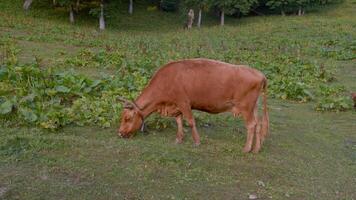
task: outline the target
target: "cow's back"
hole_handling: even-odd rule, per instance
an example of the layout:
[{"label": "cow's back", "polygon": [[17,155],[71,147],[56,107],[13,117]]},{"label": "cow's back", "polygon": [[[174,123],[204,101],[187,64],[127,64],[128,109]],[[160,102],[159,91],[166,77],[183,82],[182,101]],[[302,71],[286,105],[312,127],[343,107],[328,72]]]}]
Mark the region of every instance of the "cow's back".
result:
[{"label": "cow's back", "polygon": [[169,101],[173,102],[178,101],[186,101],[190,103],[193,108],[210,112],[220,112],[226,108],[227,109],[232,100],[236,97],[243,98],[252,89],[259,86],[260,81],[264,78],[263,74],[256,70],[245,66],[238,66],[222,62],[206,59],[189,59],[170,63],[158,70],[150,82],[149,87],[155,87],[157,97],[163,101]]}]

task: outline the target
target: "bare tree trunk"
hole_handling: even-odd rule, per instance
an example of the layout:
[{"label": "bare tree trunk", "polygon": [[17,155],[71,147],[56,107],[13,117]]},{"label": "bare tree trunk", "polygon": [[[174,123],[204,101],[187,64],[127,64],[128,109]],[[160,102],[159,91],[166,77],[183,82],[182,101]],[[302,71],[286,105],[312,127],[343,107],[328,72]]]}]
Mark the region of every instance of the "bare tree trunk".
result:
[{"label": "bare tree trunk", "polygon": [[76,3],[76,8],[75,6],[76,13],[79,13],[80,1],[81,0],[77,0]]},{"label": "bare tree trunk", "polygon": [[190,29],[191,29],[194,21],[194,10],[192,9],[190,9],[188,13],[187,28]]},{"label": "bare tree trunk", "polygon": [[101,0],[101,5],[100,3],[101,9],[101,10],[99,22],[99,29],[101,30],[105,30],[105,26],[104,11],[104,0]]},{"label": "bare tree trunk", "polygon": [[53,6],[57,6],[57,1],[55,0],[53,0]]},{"label": "bare tree trunk", "polygon": [[202,13],[202,9],[200,8],[198,13],[198,17],[197,26],[199,29],[201,27],[201,23]]},{"label": "bare tree trunk", "polygon": [[284,16],[285,16],[285,13],[284,9],[281,9],[281,15]]},{"label": "bare tree trunk", "polygon": [[129,5],[129,11],[128,9],[129,14],[132,14],[133,12],[133,0],[130,0]]},{"label": "bare tree trunk", "polygon": [[301,16],[302,14],[302,7],[300,5],[298,11],[298,16]]},{"label": "bare tree trunk", "polygon": [[225,13],[223,9],[221,12],[220,21],[220,25],[223,26],[224,26],[225,22]]},{"label": "bare tree trunk", "polygon": [[71,3],[70,8],[70,23],[74,24],[73,23],[75,22],[74,17],[73,6]]},{"label": "bare tree trunk", "polygon": [[30,7],[33,1],[34,0],[25,0],[24,4],[23,5],[23,9],[27,11]]}]

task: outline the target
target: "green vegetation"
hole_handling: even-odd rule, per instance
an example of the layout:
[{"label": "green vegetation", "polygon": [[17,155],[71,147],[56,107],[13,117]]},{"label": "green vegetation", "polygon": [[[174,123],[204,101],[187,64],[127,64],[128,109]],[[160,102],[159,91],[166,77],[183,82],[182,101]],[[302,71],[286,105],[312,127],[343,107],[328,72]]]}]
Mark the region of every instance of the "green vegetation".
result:
[{"label": "green vegetation", "polygon": [[[331,24],[320,34],[315,21],[306,28],[303,20],[291,19],[277,19],[287,24],[291,20],[295,20],[293,25],[284,27],[280,24],[274,24],[275,17],[270,17],[258,26],[247,26],[243,29],[237,31],[236,27],[232,26],[221,29],[215,27],[198,31],[171,33],[138,34],[134,36],[127,34],[116,37],[111,33],[94,36],[83,31],[73,30],[67,25],[53,25],[51,33],[38,33],[43,30],[38,26],[38,32],[26,37],[7,34],[5,32],[0,44],[4,50],[3,66],[0,72],[1,87],[3,91],[0,98],[0,106],[1,118],[10,123],[39,125],[44,128],[55,129],[70,124],[85,125],[89,124],[104,127],[109,127],[117,121],[121,107],[115,103],[115,97],[120,96],[135,98],[156,69],[171,60],[198,57],[206,57],[238,64],[246,64],[259,69],[265,73],[269,80],[269,96],[301,102],[313,101],[316,105],[314,109],[322,111],[343,111],[352,109],[352,103],[346,88],[342,86],[336,87],[335,60],[352,60],[356,58],[354,44],[354,33],[348,32],[341,34],[333,29],[333,21],[328,19],[321,22]],[[33,42],[45,42],[51,44],[61,41],[69,45],[82,46],[74,53],[69,54],[64,50],[55,53],[55,58],[49,64],[44,64],[40,55],[36,55],[34,61],[25,64],[18,61],[17,56],[21,52],[16,43],[16,39]],[[19,17],[13,18],[9,15],[4,15],[10,18],[4,25],[18,25]],[[89,70],[97,75],[94,77],[74,73]],[[106,69],[107,73],[98,74],[94,72]],[[278,33],[272,30],[287,29]],[[350,24],[344,23],[345,29]],[[308,40],[312,35],[314,40]],[[69,70],[63,74],[63,69]]]},{"label": "green vegetation", "polygon": [[[135,0],[135,12],[127,17],[127,5],[119,3],[107,8],[107,29],[104,33],[97,30],[97,18],[80,11],[74,25],[69,24],[67,10],[60,7],[53,8],[36,0],[29,11],[23,13],[21,1],[2,0],[0,6],[0,199],[41,199],[51,197],[55,199],[152,199],[247,199],[249,194],[255,194],[261,199],[356,199],[354,189],[356,172],[355,141],[355,114],[349,94],[355,90],[356,28],[354,24],[356,17],[356,3],[350,0],[340,4],[326,6],[322,9],[314,8],[304,16],[271,16],[249,17],[238,19],[227,16],[225,28],[217,26],[219,19],[211,15],[205,15],[202,29],[183,30],[182,26],[184,19],[180,14],[151,9],[151,4]],[[170,120],[153,116],[149,118],[149,135],[139,135],[131,140],[119,139],[116,135],[121,105],[116,102],[116,95],[134,99],[145,85],[157,68],[170,61],[194,57],[205,57],[237,64],[245,64],[265,72],[269,80],[269,104],[271,119],[271,134],[259,155],[244,155],[241,151],[245,138],[245,130],[242,122],[234,120],[230,115],[211,115],[196,112],[203,145],[193,149],[188,127],[186,127],[186,142],[182,145],[174,145],[175,124]]]},{"label": "green vegetation", "polygon": [[[0,71],[1,88],[0,111],[2,119],[10,123],[19,125],[30,124],[38,125],[47,129],[55,129],[70,124],[85,125],[96,124],[102,127],[109,127],[117,120],[122,107],[116,102],[116,97],[123,96],[132,98],[136,97],[146,84],[153,71],[157,67],[150,58],[165,53],[160,50],[149,56],[145,55],[131,61],[125,56],[116,51],[100,51],[96,53],[87,50],[81,51],[73,57],[63,59],[53,67],[41,69],[39,63],[21,65],[16,63],[16,57],[8,46],[9,53]],[[238,52],[237,56],[244,61],[250,63],[264,71],[269,80],[269,96],[303,102],[313,100],[317,101],[316,109],[325,111],[330,110],[342,111],[350,109],[352,105],[351,98],[343,96],[345,88],[341,86],[335,87],[327,83],[335,79],[331,71],[316,63],[310,63],[287,56],[268,56],[271,60],[257,51],[253,53],[251,58],[250,52],[228,47],[225,52],[230,59],[234,59],[235,53],[228,51]],[[78,74],[72,70],[64,71],[59,69],[66,66],[76,68],[111,68],[117,70],[112,75],[104,74],[99,78],[92,79],[87,76]]]}]

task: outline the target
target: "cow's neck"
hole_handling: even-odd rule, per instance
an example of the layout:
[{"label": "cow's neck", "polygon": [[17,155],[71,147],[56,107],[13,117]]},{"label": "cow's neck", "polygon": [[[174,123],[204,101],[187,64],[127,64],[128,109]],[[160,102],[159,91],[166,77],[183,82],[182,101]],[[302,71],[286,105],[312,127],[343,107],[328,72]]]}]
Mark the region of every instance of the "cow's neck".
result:
[{"label": "cow's neck", "polygon": [[135,103],[140,109],[142,113],[143,117],[144,118],[148,117],[151,113],[155,111],[156,107],[155,102],[154,103],[151,93],[150,95],[148,91],[143,91],[141,95],[136,99]]}]

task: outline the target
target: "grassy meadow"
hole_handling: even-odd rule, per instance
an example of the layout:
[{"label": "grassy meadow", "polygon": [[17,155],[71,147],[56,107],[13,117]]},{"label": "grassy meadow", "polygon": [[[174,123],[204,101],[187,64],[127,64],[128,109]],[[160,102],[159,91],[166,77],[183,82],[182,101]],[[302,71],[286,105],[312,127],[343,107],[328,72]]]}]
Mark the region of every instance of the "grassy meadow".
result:
[{"label": "grassy meadow", "polygon": [[[138,1],[133,16],[126,15],[126,5],[119,5],[108,11],[107,30],[100,32],[97,27],[97,19],[83,14],[77,16],[75,25],[68,24],[68,13],[60,8],[52,8],[37,0],[26,14],[22,9],[20,0],[1,0],[0,5],[0,132],[0,199],[248,199],[250,195],[256,195],[258,199],[338,199],[349,200],[356,199],[356,114],[349,96],[356,88],[356,1],[352,0],[307,11],[306,16],[252,16],[239,19],[227,18],[226,26],[218,27],[219,19],[211,16],[204,16],[202,29],[183,30],[184,18],[181,14],[147,10],[147,4]],[[243,154],[242,150],[246,137],[246,131],[242,120],[233,118],[230,114],[211,115],[200,112],[195,112],[203,144],[194,148],[189,127],[185,127],[186,136],[183,144],[175,145],[176,126],[173,119],[163,119],[157,116],[150,116],[148,133],[139,133],[130,140],[121,139],[116,135],[121,107],[114,99],[118,94],[134,100],[157,68],[170,61],[195,57],[211,58],[237,64],[247,64],[264,72],[269,80],[269,91],[270,135],[259,154]]]}]

